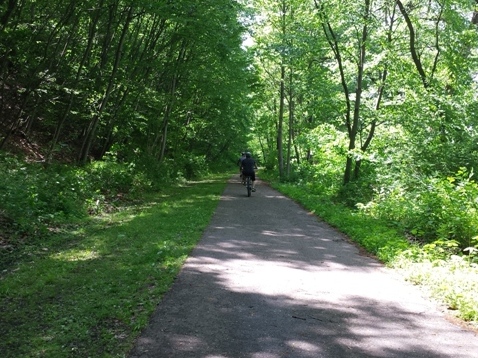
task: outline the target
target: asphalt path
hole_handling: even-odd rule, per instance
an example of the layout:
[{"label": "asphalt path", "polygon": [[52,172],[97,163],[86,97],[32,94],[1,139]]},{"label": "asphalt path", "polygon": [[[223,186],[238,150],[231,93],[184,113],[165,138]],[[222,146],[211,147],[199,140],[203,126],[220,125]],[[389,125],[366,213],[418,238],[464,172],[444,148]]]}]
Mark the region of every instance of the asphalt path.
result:
[{"label": "asphalt path", "polygon": [[406,282],[392,270],[386,268],[374,259],[364,255],[340,233],[278,192],[259,182],[255,193],[248,197],[244,188],[234,176],[225,189],[215,213],[200,242],[190,255],[173,286],[160,303],[148,326],[138,339],[129,358],[245,358],[393,357],[408,358],[429,357],[478,358],[478,335],[472,331],[450,322],[436,304],[426,298],[420,289]]}]

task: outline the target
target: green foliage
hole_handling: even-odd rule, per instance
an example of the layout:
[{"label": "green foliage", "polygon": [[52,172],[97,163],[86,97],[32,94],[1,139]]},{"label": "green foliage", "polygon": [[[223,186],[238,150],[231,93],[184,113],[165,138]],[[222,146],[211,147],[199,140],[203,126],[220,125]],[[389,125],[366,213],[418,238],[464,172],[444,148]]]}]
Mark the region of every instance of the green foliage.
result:
[{"label": "green foliage", "polygon": [[160,171],[152,171],[153,164],[148,165],[149,171],[143,171],[139,164],[118,163],[112,160],[92,163],[82,167],[66,166],[45,166],[38,164],[27,164],[11,156],[2,156],[0,164],[0,197],[2,214],[14,222],[20,231],[46,233],[48,227],[67,221],[84,218],[88,213],[97,213],[114,206],[116,201],[126,194],[137,194],[154,189],[170,181],[163,178],[159,175]]},{"label": "green foliage", "polygon": [[183,168],[184,173],[182,173],[185,179],[189,180],[193,179],[197,179],[204,176],[208,174],[208,165],[204,156],[197,156],[185,153],[181,157],[176,160],[177,165],[181,168]]},{"label": "green foliage", "polygon": [[45,168],[39,165],[31,165],[20,162],[10,157],[3,157],[0,166],[0,181],[4,184],[0,185],[0,200],[3,214],[13,220],[21,230],[32,231],[45,231],[47,224],[86,215],[86,208],[80,204],[85,192],[85,185],[80,176],[76,176],[74,172],[58,171],[54,168]]},{"label": "green foliage", "polygon": [[478,322],[478,263],[470,261],[469,257],[458,255],[449,255],[449,243],[441,241],[433,245],[429,245],[423,250],[418,247],[414,247],[401,253],[394,258],[393,266],[401,271],[405,278],[415,284],[424,286],[434,298],[447,305],[448,308],[455,311],[457,315],[465,321]]},{"label": "green foliage", "polygon": [[134,168],[135,173],[133,183],[138,183],[142,180],[144,184],[148,183],[151,188],[157,189],[166,184],[185,182],[187,180],[197,179],[208,174],[210,165],[203,156],[196,156],[192,154],[181,154],[176,158],[167,158],[160,163],[155,158],[148,156],[143,156],[137,159],[135,163],[130,165]]},{"label": "green foliage", "polygon": [[399,183],[393,187],[388,188],[382,187],[373,200],[362,208],[373,215],[378,216],[395,223],[415,236],[425,241],[446,240],[452,240],[458,243],[462,250],[470,245],[471,240],[478,232],[478,217],[476,197],[478,196],[478,185],[471,179],[472,175],[465,169],[461,169],[455,176],[450,176],[444,179],[436,178],[424,178],[419,182],[410,183],[406,186],[406,182]]},{"label": "green foliage", "polygon": [[[101,2],[68,0],[53,4],[44,0],[39,0],[18,6],[12,1],[13,11],[2,12],[0,47],[2,74],[0,81],[2,93],[0,128],[1,143],[12,128],[16,134],[23,133],[33,142],[41,141],[41,155],[51,161],[78,158],[82,164],[93,158],[100,161],[109,150],[117,152],[130,163],[137,150],[159,160],[176,159],[189,153],[213,160],[233,150],[235,139],[246,136],[250,113],[248,92],[255,81],[247,52],[242,47],[242,36],[246,30],[239,20],[244,10],[240,3],[226,0],[202,1],[161,1],[153,3],[140,1],[131,4],[120,0]],[[184,176],[194,176],[198,165],[185,160],[188,167],[182,170]],[[132,176],[127,175],[123,187]],[[120,173],[115,168],[111,174]]]},{"label": "green foliage", "polygon": [[302,160],[300,165],[294,165],[289,181],[298,183],[307,186],[308,190],[316,194],[323,195],[334,195],[341,187],[341,181],[342,173],[341,166],[343,163],[343,145],[345,138],[342,132],[336,130],[333,126],[326,124],[322,124],[297,138],[297,143],[310,151],[311,156],[309,160]]},{"label": "green foliage", "polygon": [[29,164],[9,155],[2,155],[0,163],[0,220],[5,219],[12,223],[11,235],[27,235],[29,240],[11,240],[8,245],[13,247],[29,245],[34,241],[40,241],[65,224],[81,220],[90,215],[113,211],[126,196],[139,197],[146,192],[158,190],[162,191],[164,187],[173,183],[183,183],[188,179],[199,179],[209,172],[208,166],[203,156],[183,155],[177,160],[165,160],[162,164],[153,158],[142,156],[132,163],[118,163],[111,154],[106,161],[96,161],[82,167],[53,165]]},{"label": "green foliage", "polygon": [[337,200],[338,200],[347,206],[353,208],[362,203],[368,203],[372,199],[373,193],[369,184],[367,180],[363,176],[360,179],[350,182],[340,187],[337,193]]},{"label": "green foliage", "polygon": [[88,180],[92,183],[101,183],[101,189],[107,194],[111,194],[124,193],[130,191],[133,186],[135,174],[135,164],[116,163],[111,161],[97,161],[99,162],[94,162],[86,168],[85,176],[88,176]]}]

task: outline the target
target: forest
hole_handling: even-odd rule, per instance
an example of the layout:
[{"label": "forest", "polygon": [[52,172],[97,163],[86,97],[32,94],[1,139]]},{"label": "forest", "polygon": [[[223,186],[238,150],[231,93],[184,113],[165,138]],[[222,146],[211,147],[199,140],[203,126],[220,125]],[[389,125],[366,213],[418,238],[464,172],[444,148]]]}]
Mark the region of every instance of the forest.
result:
[{"label": "forest", "polygon": [[[437,286],[437,295],[465,321],[478,322],[478,188],[476,171],[478,160],[478,0],[94,0],[0,0],[0,255],[2,275],[9,276],[31,247],[40,247],[46,238],[87,218],[102,215],[156,192],[218,173],[236,173],[236,160],[243,150],[251,151],[260,165],[260,177],[311,208],[352,237],[370,220],[394,231],[393,239],[384,234],[359,243],[385,263],[409,271],[409,281]],[[446,281],[432,274],[443,270],[463,274]],[[337,222],[326,213],[348,213]],[[64,245],[57,237],[54,245]]]}]

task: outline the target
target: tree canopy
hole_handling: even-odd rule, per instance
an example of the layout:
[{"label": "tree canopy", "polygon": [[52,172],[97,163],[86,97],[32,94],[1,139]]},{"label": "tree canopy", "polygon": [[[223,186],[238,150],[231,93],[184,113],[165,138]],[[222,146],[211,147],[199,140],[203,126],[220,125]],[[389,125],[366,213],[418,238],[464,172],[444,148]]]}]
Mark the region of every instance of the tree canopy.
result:
[{"label": "tree canopy", "polygon": [[255,0],[254,45],[254,62],[261,81],[262,90],[255,108],[255,140],[266,164],[276,169],[280,179],[307,184],[310,191],[338,196],[348,204],[401,225],[410,233],[418,237],[457,239],[463,247],[469,245],[477,230],[476,203],[472,200],[477,156],[476,110],[477,37],[475,1],[415,1],[365,0],[357,1],[319,0],[304,1],[290,0],[273,1]]},{"label": "tree canopy", "polygon": [[248,56],[242,45],[245,28],[241,21],[247,15],[243,6],[237,2],[209,0],[199,2],[187,0],[132,1],[116,0],[86,1],[73,0],[54,3],[47,1],[9,1],[0,3],[0,75],[1,147],[5,146],[12,135],[20,134],[32,141],[39,140],[47,144],[41,160],[48,161],[68,156],[81,163],[93,159],[102,159],[108,152],[130,161],[140,154],[160,163],[173,159],[182,163],[218,159],[245,146],[251,114],[247,96],[254,81]]},{"label": "tree canopy", "polygon": [[[278,0],[174,0],[136,0],[64,1],[60,2],[11,0],[0,2],[0,148],[4,149],[19,141],[30,145],[43,144],[35,159],[47,163],[66,159],[81,164],[107,157],[157,171],[172,178],[193,176],[214,163],[232,166],[240,150],[251,149],[263,167],[278,173],[279,179],[307,183],[311,189],[337,196],[355,207],[359,206],[402,225],[411,232],[466,241],[478,228],[474,216],[477,204],[471,201],[477,156],[476,110],[477,76],[477,2],[466,0],[415,1],[411,0]],[[448,205],[471,214],[458,220],[443,209]],[[464,186],[467,193],[458,194]]]}]

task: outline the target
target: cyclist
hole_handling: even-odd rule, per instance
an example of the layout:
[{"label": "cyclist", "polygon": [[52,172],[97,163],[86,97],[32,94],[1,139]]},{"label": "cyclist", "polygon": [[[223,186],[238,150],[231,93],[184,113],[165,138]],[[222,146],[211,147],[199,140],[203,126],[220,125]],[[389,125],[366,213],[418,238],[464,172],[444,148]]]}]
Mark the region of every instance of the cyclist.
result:
[{"label": "cyclist", "polygon": [[242,174],[244,179],[246,176],[250,176],[252,181],[252,191],[256,192],[255,185],[255,173],[254,169],[258,169],[255,161],[252,157],[250,152],[246,152],[245,154],[245,158],[242,162]]}]

